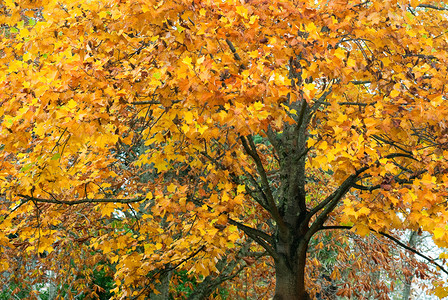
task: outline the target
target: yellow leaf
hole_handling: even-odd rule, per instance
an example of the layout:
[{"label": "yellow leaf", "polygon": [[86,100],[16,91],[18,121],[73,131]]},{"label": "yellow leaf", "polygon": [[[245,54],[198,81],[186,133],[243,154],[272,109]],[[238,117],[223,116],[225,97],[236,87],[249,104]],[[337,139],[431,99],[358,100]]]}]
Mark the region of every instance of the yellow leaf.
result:
[{"label": "yellow leaf", "polygon": [[400,93],[399,91],[394,89],[395,90],[392,90],[391,94],[390,92],[390,97],[394,98],[398,96]]},{"label": "yellow leaf", "polygon": [[308,147],[312,147],[318,142],[316,140],[310,139],[307,141],[307,145]]},{"label": "yellow leaf", "polygon": [[255,23],[257,19],[258,21],[259,17],[260,16],[254,15],[250,17],[249,25],[250,23],[251,25]]},{"label": "yellow leaf", "polygon": [[303,90],[308,99],[312,98],[314,96],[315,90],[314,92],[315,86],[315,84],[311,83],[307,84],[304,84]]},{"label": "yellow leaf", "polygon": [[448,288],[446,287],[439,286],[435,288],[433,292],[434,294],[435,295],[441,299],[447,297],[448,295]]},{"label": "yellow leaf", "polygon": [[438,227],[433,230],[433,234],[435,239],[441,239],[445,234],[446,230],[442,228]]},{"label": "yellow leaf", "polygon": [[237,6],[236,8],[236,12],[241,16],[247,19],[248,16],[247,15],[248,11],[245,7],[241,6]]},{"label": "yellow leaf", "polygon": [[201,134],[203,134],[209,127],[206,125],[202,126],[199,126],[198,128],[198,132]]},{"label": "yellow leaf", "polygon": [[350,59],[347,60],[347,66],[352,67],[356,67],[356,62],[355,60],[350,58]]},{"label": "yellow leaf", "polygon": [[235,225],[232,225],[228,226],[228,228],[229,232],[233,232],[237,231],[237,227]]},{"label": "yellow leaf", "polygon": [[317,35],[318,31],[316,25],[313,23],[309,23],[305,25],[306,31],[308,33],[313,37],[316,37],[313,35]]},{"label": "yellow leaf", "polygon": [[176,185],[172,183],[167,187],[167,191],[170,193],[172,193],[176,191]]},{"label": "yellow leaf", "polygon": [[72,99],[70,100],[69,100],[66,106],[71,110],[75,108],[77,106],[77,102],[76,102]]},{"label": "yellow leaf", "polygon": [[259,110],[263,109],[264,105],[264,104],[258,101],[254,103],[253,106],[255,109],[255,110]]},{"label": "yellow leaf", "polygon": [[106,11],[101,11],[98,15],[101,19],[106,18],[108,14]]},{"label": "yellow leaf", "polygon": [[240,234],[239,236],[238,232],[234,232],[228,236],[228,239],[233,242],[234,242],[240,238]]},{"label": "yellow leaf", "polygon": [[190,67],[194,67],[192,65],[192,58],[190,57],[185,57],[182,61],[183,63]]},{"label": "yellow leaf", "polygon": [[245,185],[238,185],[237,189],[237,193],[239,194],[245,192],[246,188]]},{"label": "yellow leaf", "polygon": [[326,141],[322,141],[319,145],[318,147],[319,149],[324,151],[327,150],[328,146],[327,142]]},{"label": "yellow leaf", "polygon": [[361,236],[365,236],[369,234],[370,232],[369,227],[363,224],[357,224],[351,229],[356,232],[356,234],[360,235]]},{"label": "yellow leaf", "polygon": [[101,213],[103,217],[106,216],[111,216],[115,209],[115,205],[113,203],[109,203],[101,207]]},{"label": "yellow leaf", "polygon": [[361,215],[366,215],[370,213],[370,209],[364,206],[362,208],[358,210],[358,214]]},{"label": "yellow leaf", "polygon": [[194,117],[192,112],[191,111],[187,111],[185,112],[183,117],[186,122],[190,124],[191,123],[193,122],[193,117]]},{"label": "yellow leaf", "polygon": [[439,105],[443,104],[443,102],[444,100],[442,95],[439,95],[431,100],[431,104],[435,107],[439,106]]},{"label": "yellow leaf", "polygon": [[346,55],[345,51],[341,48],[337,48],[334,53],[334,55],[338,58],[342,60],[345,59]]},{"label": "yellow leaf", "polygon": [[3,272],[8,271],[9,267],[9,263],[6,261],[1,261],[0,264],[0,272]]},{"label": "yellow leaf", "polygon": [[248,52],[250,58],[258,58],[259,54],[258,50],[253,50],[255,51]]},{"label": "yellow leaf", "polygon": [[32,58],[32,54],[29,52],[28,52],[24,54],[23,57],[23,61],[25,61],[25,62],[31,59]]},{"label": "yellow leaf", "polygon": [[241,193],[240,195],[237,195],[233,200],[236,205],[241,205],[243,203],[244,197]]}]

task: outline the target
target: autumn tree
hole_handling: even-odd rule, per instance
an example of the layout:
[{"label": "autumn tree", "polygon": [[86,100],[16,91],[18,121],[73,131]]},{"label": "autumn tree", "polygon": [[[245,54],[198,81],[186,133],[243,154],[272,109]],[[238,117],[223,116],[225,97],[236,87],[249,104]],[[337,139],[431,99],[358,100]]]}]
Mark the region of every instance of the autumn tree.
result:
[{"label": "autumn tree", "polygon": [[[406,230],[429,232],[438,246],[448,246],[446,201],[448,132],[446,125],[448,107],[444,88],[447,76],[446,8],[421,1],[160,1],[20,1],[2,0],[1,4],[0,115],[2,217],[0,227],[4,233],[16,235],[14,245],[6,235],[0,236],[1,251],[60,254],[60,247],[76,239],[115,263],[116,298],[142,298],[157,289],[154,280],[178,267],[206,277],[218,273],[217,260],[238,258],[240,247],[246,243],[243,234],[258,244],[249,246],[247,258],[264,251],[274,260],[276,282],[274,299],[310,299],[314,273],[307,271],[307,253],[312,237],[324,230],[350,230],[359,235],[377,234],[413,251],[394,237]],[[442,297],[448,294],[443,282],[435,282],[434,294]],[[2,258],[1,270],[10,270],[11,262]],[[419,253],[445,272],[444,266]]]}]

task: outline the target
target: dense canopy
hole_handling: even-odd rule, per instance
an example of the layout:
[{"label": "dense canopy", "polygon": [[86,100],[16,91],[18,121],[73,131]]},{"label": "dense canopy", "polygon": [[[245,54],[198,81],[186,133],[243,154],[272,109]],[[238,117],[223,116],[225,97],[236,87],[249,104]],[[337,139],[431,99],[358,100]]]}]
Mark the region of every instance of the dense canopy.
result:
[{"label": "dense canopy", "polygon": [[[0,6],[0,184],[2,196],[0,211],[0,270],[24,282],[45,275],[44,270],[54,270],[58,285],[71,284],[68,291],[88,291],[93,269],[102,261],[112,265],[115,298],[142,298],[157,295],[157,281],[175,269],[184,270],[199,281],[217,277],[206,297],[211,297],[217,286],[252,264],[267,271],[272,261],[276,278],[275,299],[307,299],[322,291],[316,284],[321,261],[307,259],[307,249],[320,231],[336,230],[332,237],[342,239],[340,228],[367,239],[372,235],[387,236],[407,247],[396,239],[408,230],[429,233],[438,247],[447,247],[448,109],[445,87],[448,79],[447,13],[445,7],[423,1],[302,1],[250,0],[242,1],[62,0],[0,1]],[[440,297],[448,295],[444,282],[435,280],[433,292]],[[340,296],[355,293],[348,284],[339,287]],[[330,278],[337,280],[344,271],[335,268]],[[37,260],[41,267],[29,269]],[[234,266],[227,272],[223,265]],[[342,253],[340,259],[352,259]],[[436,263],[442,273],[443,263]]]}]

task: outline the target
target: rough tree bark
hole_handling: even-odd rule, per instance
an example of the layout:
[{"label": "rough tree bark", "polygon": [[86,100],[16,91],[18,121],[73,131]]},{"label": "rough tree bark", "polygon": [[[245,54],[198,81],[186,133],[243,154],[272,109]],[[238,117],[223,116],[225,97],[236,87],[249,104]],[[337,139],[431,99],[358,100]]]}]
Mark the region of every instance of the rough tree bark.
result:
[{"label": "rough tree bark", "polygon": [[306,291],[305,282],[305,276],[306,254],[307,243],[302,243],[302,246],[298,252],[294,257],[285,257],[281,256],[280,258],[275,260],[276,280],[276,287],[274,300],[301,299],[310,299],[310,297]]}]

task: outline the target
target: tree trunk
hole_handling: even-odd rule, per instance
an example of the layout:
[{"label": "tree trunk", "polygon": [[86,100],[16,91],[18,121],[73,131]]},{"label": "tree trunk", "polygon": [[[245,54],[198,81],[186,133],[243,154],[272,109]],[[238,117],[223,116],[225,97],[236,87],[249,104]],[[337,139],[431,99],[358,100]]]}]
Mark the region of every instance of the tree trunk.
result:
[{"label": "tree trunk", "polygon": [[292,255],[288,255],[280,252],[276,260],[274,258],[276,274],[276,286],[274,300],[307,300],[311,299],[305,288],[305,274],[306,254],[308,242],[302,241],[296,249],[292,249],[289,247],[281,247],[284,249],[291,249],[294,254]]},{"label": "tree trunk", "polygon": [[169,299],[169,289],[171,277],[173,272],[169,271],[170,272],[163,273],[159,279],[160,283],[156,284],[155,287],[158,292],[159,293],[155,293],[151,292],[150,297],[150,299],[157,300],[164,300]]},{"label": "tree trunk", "polygon": [[[407,300],[411,299],[411,290],[413,277],[414,277],[413,273],[412,271],[410,276],[405,276],[404,281],[404,288],[402,294],[402,298],[403,300]],[[413,248],[415,248],[415,247],[417,243],[417,234],[419,234],[415,231],[412,231],[409,238],[409,246]],[[405,263],[404,266],[406,268],[410,268],[409,264]],[[415,255],[412,254],[408,254],[411,258]]]}]

